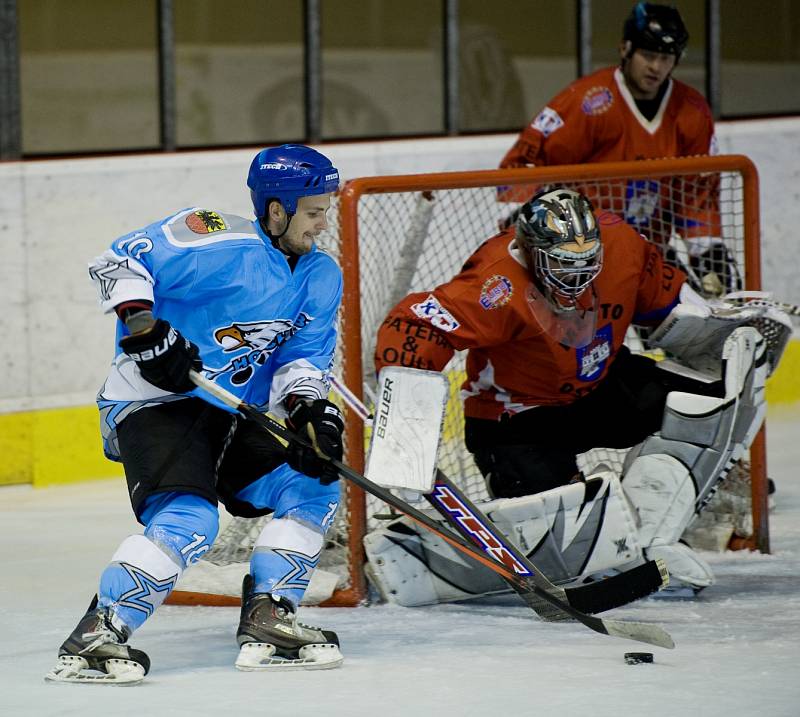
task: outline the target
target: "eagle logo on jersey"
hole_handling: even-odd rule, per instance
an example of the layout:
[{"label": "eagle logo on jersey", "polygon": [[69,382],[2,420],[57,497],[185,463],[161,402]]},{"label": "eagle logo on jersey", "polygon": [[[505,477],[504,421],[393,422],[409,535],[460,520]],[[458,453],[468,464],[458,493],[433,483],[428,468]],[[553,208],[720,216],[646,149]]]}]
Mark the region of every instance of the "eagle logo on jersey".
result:
[{"label": "eagle logo on jersey", "polygon": [[596,86],[589,89],[585,94],[582,101],[581,106],[582,111],[588,115],[593,116],[602,114],[610,109],[614,101],[613,95],[607,87],[600,86]]},{"label": "eagle logo on jersey", "polygon": [[187,215],[185,221],[187,227],[193,232],[199,234],[207,234],[224,230],[228,228],[221,216],[215,212],[203,209],[194,212]]},{"label": "eagle logo on jersey", "polygon": [[212,371],[209,376],[212,380],[223,373],[230,373],[231,385],[240,386],[248,382],[255,373],[255,367],[264,365],[271,354],[311,321],[312,317],[302,311],[294,322],[286,319],[256,322],[233,323],[215,330],[214,337],[225,353],[245,349],[245,352],[235,357],[223,367]]},{"label": "eagle logo on jersey", "polygon": [[508,303],[513,295],[513,286],[511,282],[507,277],[500,275],[494,275],[485,281],[481,289],[479,302],[483,309],[488,310],[496,309],[500,308]]}]

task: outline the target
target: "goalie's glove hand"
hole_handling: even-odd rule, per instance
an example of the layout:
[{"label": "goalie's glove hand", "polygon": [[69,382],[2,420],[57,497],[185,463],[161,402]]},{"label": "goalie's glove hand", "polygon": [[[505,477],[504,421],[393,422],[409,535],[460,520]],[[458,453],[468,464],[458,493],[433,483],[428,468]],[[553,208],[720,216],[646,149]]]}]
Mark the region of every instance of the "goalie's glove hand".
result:
[{"label": "goalie's glove hand", "polygon": [[201,371],[203,366],[198,347],[184,337],[165,320],[157,319],[149,329],[122,338],[119,343],[120,348],[135,361],[142,375],[148,382],[165,391],[173,393],[186,393],[195,387],[189,376],[189,370]]},{"label": "goalie's glove hand", "polygon": [[[343,454],[342,434],[344,429],[344,423],[342,413],[336,405],[324,399],[312,400],[291,395],[287,401],[289,412],[285,425],[309,443],[312,442],[309,427],[313,429],[316,439],[316,443],[322,453],[331,458],[341,461]],[[319,457],[313,449],[293,439],[287,447],[287,462],[290,467],[310,477],[319,478],[323,486],[338,480],[338,471],[327,461]]]}]

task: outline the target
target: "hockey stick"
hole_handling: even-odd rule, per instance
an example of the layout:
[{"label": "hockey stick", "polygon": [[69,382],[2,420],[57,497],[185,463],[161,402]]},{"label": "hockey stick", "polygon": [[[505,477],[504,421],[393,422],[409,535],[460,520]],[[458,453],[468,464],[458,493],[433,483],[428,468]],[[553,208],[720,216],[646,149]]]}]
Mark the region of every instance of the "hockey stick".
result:
[{"label": "hockey stick", "polygon": [[[664,561],[647,560],[644,564],[605,579],[574,587],[557,587],[554,595],[582,612],[594,614],[619,607],[647,596],[665,587],[668,582],[668,575]],[[373,416],[365,404],[337,378],[331,374],[331,385],[349,407],[361,418],[365,425],[372,426]],[[569,617],[529,591],[521,591],[517,583],[510,583],[510,587],[519,593],[534,611],[546,620],[563,620]],[[465,538],[474,542],[474,535],[467,530],[463,522],[447,512],[427,494],[427,499],[443,518]],[[473,515],[484,516],[449,479],[439,469],[438,474],[462,502],[470,503]],[[483,533],[492,533],[494,541],[499,545],[505,542],[503,534],[497,530],[492,521],[487,518]],[[523,559],[531,560],[528,556],[521,552]],[[539,571],[531,570],[532,576]]]},{"label": "hockey stick", "polygon": [[558,588],[534,568],[531,579],[521,576],[506,563],[494,558],[491,550],[475,547],[464,539],[439,525],[436,520],[398,498],[388,490],[371,482],[367,478],[343,463],[324,454],[317,447],[312,445],[281,424],[198,373],[190,370],[190,378],[199,387],[246,418],[252,420],[274,435],[285,440],[294,440],[314,450],[320,458],[327,461],[336,468],[340,475],[387,503],[436,534],[459,550],[479,561],[509,581],[515,583],[525,590],[529,590],[591,629],[599,633],[628,639],[667,648],[674,648],[674,641],[659,625],[603,619],[587,615],[555,596],[550,591],[558,592]]}]

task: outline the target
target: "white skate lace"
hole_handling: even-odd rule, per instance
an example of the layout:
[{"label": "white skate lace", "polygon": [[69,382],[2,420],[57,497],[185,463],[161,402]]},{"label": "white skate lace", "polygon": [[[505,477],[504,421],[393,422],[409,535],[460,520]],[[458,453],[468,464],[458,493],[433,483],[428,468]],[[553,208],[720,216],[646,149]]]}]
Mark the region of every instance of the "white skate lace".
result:
[{"label": "white skate lace", "polygon": [[81,654],[91,652],[102,645],[110,643],[119,644],[119,637],[109,628],[104,628],[99,630],[81,634],[84,640],[88,640],[95,639],[89,645],[78,653]]}]

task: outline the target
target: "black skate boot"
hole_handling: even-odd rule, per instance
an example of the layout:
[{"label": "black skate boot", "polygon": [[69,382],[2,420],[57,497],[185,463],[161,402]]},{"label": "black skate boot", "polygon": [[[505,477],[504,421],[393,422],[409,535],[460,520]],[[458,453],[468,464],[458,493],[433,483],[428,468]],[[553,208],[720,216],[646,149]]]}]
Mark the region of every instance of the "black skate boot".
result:
[{"label": "black skate boot", "polygon": [[235,664],[238,669],[247,671],[273,669],[327,669],[337,667],[343,662],[337,635],[333,632],[302,624],[297,621],[293,606],[286,600],[268,593],[253,593],[253,577],[247,574],[243,581],[242,609],[237,635],[240,652]]},{"label": "black skate boot", "polygon": [[70,682],[97,682],[111,684],[129,684],[139,682],[149,672],[150,660],[146,654],[125,644],[130,634],[126,627],[114,624],[113,615],[107,608],[98,608],[96,595],[87,612],[60,648],[57,666],[44,677],[47,681]]}]

